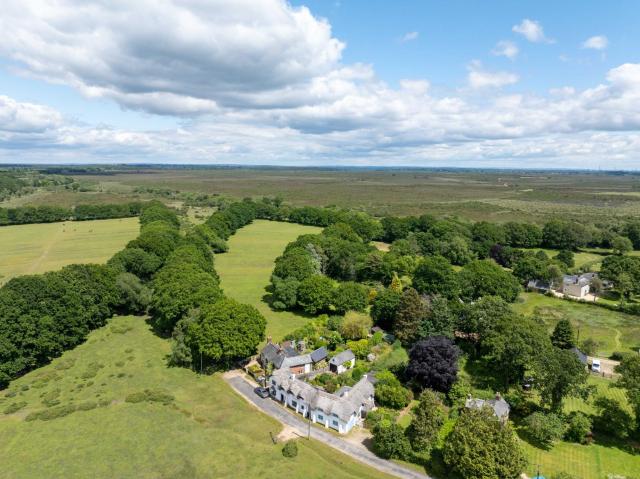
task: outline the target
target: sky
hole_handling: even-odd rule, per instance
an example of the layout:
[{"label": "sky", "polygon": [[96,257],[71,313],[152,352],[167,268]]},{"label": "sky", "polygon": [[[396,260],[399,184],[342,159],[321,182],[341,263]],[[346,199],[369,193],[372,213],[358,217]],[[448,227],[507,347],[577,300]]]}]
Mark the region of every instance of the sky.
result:
[{"label": "sky", "polygon": [[640,169],[640,7],[635,0],[608,2],[584,0],[545,1],[451,0],[382,1],[378,0],[148,0],[4,0],[0,23],[0,163],[138,163],[351,166],[410,166],[524,168]]}]

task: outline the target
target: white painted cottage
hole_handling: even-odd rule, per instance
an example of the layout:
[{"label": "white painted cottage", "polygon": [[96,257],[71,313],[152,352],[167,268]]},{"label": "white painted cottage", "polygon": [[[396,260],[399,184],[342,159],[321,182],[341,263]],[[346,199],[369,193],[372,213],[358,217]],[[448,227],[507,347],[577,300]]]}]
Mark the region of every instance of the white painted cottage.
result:
[{"label": "white painted cottage", "polygon": [[355,356],[353,352],[349,349],[341,352],[336,355],[329,360],[329,365],[330,371],[335,373],[340,374],[355,366]]},{"label": "white painted cottage", "polygon": [[366,413],[374,408],[374,386],[371,378],[365,375],[361,380],[352,387],[344,387],[332,394],[296,378],[292,371],[281,369],[274,372],[269,381],[271,396],[276,400],[286,405],[305,417],[310,418],[312,422],[321,424],[326,427],[334,429],[342,434],[346,434],[357,424],[361,422]]}]

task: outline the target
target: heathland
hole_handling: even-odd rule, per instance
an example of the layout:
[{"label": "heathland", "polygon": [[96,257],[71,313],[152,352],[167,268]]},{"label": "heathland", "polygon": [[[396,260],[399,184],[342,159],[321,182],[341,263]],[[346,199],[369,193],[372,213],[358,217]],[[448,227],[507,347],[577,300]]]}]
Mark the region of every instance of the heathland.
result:
[{"label": "heathland", "polygon": [[238,198],[249,197],[278,196],[297,205],[327,206],[332,205],[362,210],[378,216],[419,214],[454,215],[473,220],[506,221],[512,220],[540,222],[555,215],[592,221],[617,216],[640,215],[640,176],[632,173],[617,173],[530,171],[408,169],[386,170],[314,168],[197,168],[119,167],[55,170],[76,180],[86,192],[74,192],[67,190],[36,191],[31,197],[17,200],[20,204],[57,204],[69,206],[79,203],[111,203],[155,195],[172,199],[176,194],[223,195]]}]

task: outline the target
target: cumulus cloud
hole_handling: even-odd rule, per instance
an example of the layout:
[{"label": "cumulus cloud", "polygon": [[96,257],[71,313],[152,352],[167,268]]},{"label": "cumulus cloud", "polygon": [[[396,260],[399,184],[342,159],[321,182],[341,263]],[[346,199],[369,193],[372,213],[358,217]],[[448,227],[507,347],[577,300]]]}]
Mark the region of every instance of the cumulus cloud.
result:
[{"label": "cumulus cloud", "polygon": [[419,32],[415,31],[405,33],[401,39],[402,44],[403,43],[415,40],[419,37]]},{"label": "cumulus cloud", "polygon": [[469,86],[473,89],[492,88],[497,88],[516,83],[519,78],[517,74],[502,71],[492,72],[484,70],[480,62],[474,61],[469,65],[468,82]]},{"label": "cumulus cloud", "polygon": [[7,96],[0,95],[0,135],[6,136],[10,134],[40,134],[52,129],[59,127],[62,123],[62,115],[54,109],[38,104],[19,102]]},{"label": "cumulus cloud", "polygon": [[249,105],[253,102],[278,103],[291,97],[291,90],[305,88],[311,79],[330,73],[339,61],[344,44],[332,37],[330,25],[324,20],[314,17],[306,7],[293,7],[283,0],[216,0],[205,2],[198,0],[135,1],[85,2],[79,0],[35,1],[5,0],[0,18],[0,52],[14,59],[30,74],[50,81],[71,84],[87,96],[111,98],[127,107],[163,114],[188,115],[216,112],[220,107]]},{"label": "cumulus cloud", "polygon": [[594,36],[589,38],[582,43],[582,48],[588,49],[601,50],[605,50],[608,45],[608,40],[606,36],[602,35]]},{"label": "cumulus cloud", "polygon": [[496,56],[503,56],[508,58],[512,60],[516,58],[519,52],[518,46],[514,42],[508,41],[499,41],[491,53]]},{"label": "cumulus cloud", "polygon": [[506,92],[500,88],[518,82],[517,73],[489,70],[477,61],[468,66],[467,88],[445,94],[423,78],[406,78],[396,88],[379,79],[371,65],[341,63],[342,42],[332,37],[330,25],[306,10],[275,0],[237,2],[190,0],[92,2],[58,0],[54,9],[50,0],[27,2],[6,0],[0,22],[0,50],[32,75],[72,86],[89,97],[109,98],[128,108],[183,117],[179,128],[137,131],[77,123],[48,107],[0,97],[0,161],[16,161],[15,152],[20,150],[20,161],[125,161],[219,163],[430,165],[521,166],[530,158],[532,166],[594,166],[605,157],[609,167],[636,167],[640,151],[640,64],[626,63],[610,70],[601,83],[580,91],[569,86],[552,89],[548,95]]},{"label": "cumulus cloud", "polygon": [[543,27],[538,21],[527,19],[523,19],[521,23],[512,27],[512,31],[525,37],[528,41],[536,43],[554,43],[554,40],[546,37]]}]

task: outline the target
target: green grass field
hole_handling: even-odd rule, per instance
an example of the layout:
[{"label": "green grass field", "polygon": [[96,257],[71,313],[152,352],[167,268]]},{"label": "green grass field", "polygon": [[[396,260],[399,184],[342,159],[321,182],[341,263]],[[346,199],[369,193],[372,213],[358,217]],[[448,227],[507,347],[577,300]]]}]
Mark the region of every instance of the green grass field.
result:
[{"label": "green grass field", "polygon": [[304,316],[288,312],[273,311],[264,299],[274,265],[274,260],[281,255],[286,245],[301,235],[319,232],[319,228],[287,223],[258,220],[241,229],[228,240],[229,252],[215,256],[216,269],[221,278],[221,285],[225,294],[239,301],[255,306],[267,319],[267,334],[277,341],[289,332],[303,325],[308,320]]},{"label": "green grass field", "polygon": [[66,265],[74,263],[103,263],[138,235],[139,229],[138,217],[117,219],[24,225],[6,226],[0,227],[0,285],[15,276],[38,273],[59,269]]},{"label": "green grass field", "polygon": [[[34,371],[15,381],[0,396],[0,477],[13,479],[42,477],[63,478],[222,478],[226,477],[265,478],[297,477],[349,479],[362,478],[382,479],[387,477],[315,441],[300,440],[298,458],[288,460],[281,455],[281,445],[273,445],[269,433],[278,434],[281,424],[255,410],[227,386],[219,375],[202,376],[183,368],[167,368],[166,357],[170,348],[169,342],[154,335],[143,317],[114,317],[107,326],[91,333],[86,343],[66,353],[49,365]],[[96,408],[49,420],[24,421],[30,412],[46,409],[42,401],[53,398],[63,405],[105,401]],[[146,402],[132,403],[124,401],[127,395],[147,389],[164,389],[175,396],[175,403],[167,405]],[[2,413],[11,403],[25,402],[23,409],[11,414]]]},{"label": "green grass field", "polygon": [[563,318],[569,319],[578,332],[581,340],[591,337],[599,343],[598,356],[608,356],[614,351],[637,351],[640,346],[640,321],[638,317],[610,310],[593,305],[577,303],[547,296],[537,293],[522,293],[520,300],[513,305],[514,310],[523,314],[542,318],[551,330],[557,321]]}]

